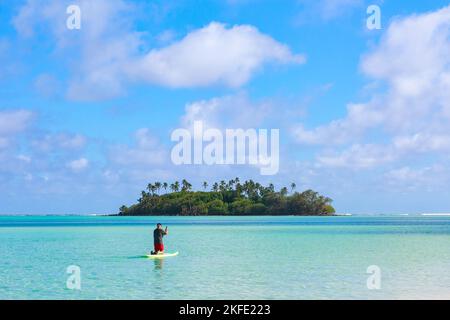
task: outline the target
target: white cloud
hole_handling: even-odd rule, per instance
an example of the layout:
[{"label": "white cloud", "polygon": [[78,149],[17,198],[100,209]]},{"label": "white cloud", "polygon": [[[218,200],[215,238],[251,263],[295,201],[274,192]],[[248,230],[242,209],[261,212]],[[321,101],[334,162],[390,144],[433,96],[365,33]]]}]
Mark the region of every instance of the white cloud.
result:
[{"label": "white cloud", "polygon": [[102,177],[109,185],[126,186],[131,190],[136,189],[136,186],[142,187],[146,185],[149,181],[174,179],[180,174],[178,170],[173,167],[167,147],[159,142],[155,135],[147,128],[142,128],[134,132],[134,140],[131,145],[123,144],[117,144],[110,146],[108,156],[108,162],[102,172]]},{"label": "white cloud", "polygon": [[397,156],[395,152],[390,147],[381,145],[370,144],[362,145],[356,144],[341,152],[329,152],[322,154],[317,157],[320,166],[328,167],[361,169],[370,168],[396,160]]},{"label": "white cloud", "polygon": [[354,144],[343,151],[339,152],[320,154],[317,158],[318,162],[323,166],[334,167],[363,168],[369,168],[393,162],[411,154],[430,154],[430,152],[435,152],[445,154],[450,150],[450,135],[428,134],[419,133],[408,136],[398,136],[394,137],[392,143],[387,145],[375,144]]},{"label": "white cloud", "polygon": [[[179,41],[162,48],[150,50],[144,38],[145,32],[136,32],[133,26],[138,16],[137,4],[121,0],[98,0],[94,1],[84,0],[79,1],[82,15],[82,29],[78,32],[65,28],[65,8],[70,2],[66,0],[62,1],[51,0],[43,3],[35,0],[28,0],[13,21],[17,31],[24,36],[31,37],[35,28],[53,34],[57,42],[57,49],[61,51],[59,57],[66,56],[71,57],[75,54],[77,59],[70,60],[72,71],[68,86],[67,95],[74,100],[95,100],[111,98],[124,93],[128,84],[140,82],[177,88],[182,87],[199,87],[215,85],[238,87],[249,81],[251,77],[267,63],[303,63],[306,57],[293,54],[287,46],[262,33],[251,25],[238,25],[230,27],[220,23],[214,22],[202,28],[192,31]],[[173,32],[163,34],[163,39],[172,38]]]},{"label": "white cloud", "polygon": [[[82,158],[76,160],[68,161],[70,156],[72,159],[77,156],[73,152],[85,146],[86,140],[84,136],[77,134],[72,135],[63,133],[46,134],[42,137],[38,128],[31,127],[32,120],[34,120],[35,115],[32,111],[17,109],[15,110],[4,110],[0,111],[0,180],[8,182],[9,186],[14,185],[18,180],[24,183],[23,187],[31,187],[29,183],[39,183],[48,181],[44,177],[48,177],[55,178],[55,181],[63,179],[67,167],[75,172],[79,172],[87,167],[88,163],[86,159]],[[37,194],[43,190],[36,186]],[[70,150],[70,155],[66,152]]]},{"label": "white cloud", "polygon": [[33,115],[32,111],[24,110],[6,110],[4,111],[0,111],[0,135],[8,135],[17,133],[23,131],[27,127],[31,120]]},{"label": "white cloud", "polygon": [[[348,105],[346,117],[336,120],[308,131],[301,125],[293,129],[293,134],[299,143],[335,146],[339,144],[350,144],[349,148],[343,152],[336,152],[331,156],[319,156],[318,161],[323,164],[344,166],[352,163],[357,167],[368,167],[400,159],[410,154],[430,152],[444,153],[450,149],[450,41],[450,6],[437,11],[398,18],[391,23],[382,38],[379,45],[371,52],[365,55],[361,62],[362,71],[373,80],[386,85],[383,92],[378,91],[374,92],[371,100],[367,103]],[[390,142],[387,146],[382,145],[364,144],[370,129],[377,129],[377,135],[389,135]]]},{"label": "white cloud", "polygon": [[244,85],[259,68],[266,62],[295,63],[302,63],[306,60],[304,56],[292,54],[288,47],[261,33],[255,27],[248,25],[238,25],[228,28],[222,23],[212,22],[206,27],[193,31],[181,40],[165,48],[152,50],[146,55],[137,61],[130,64],[129,71],[133,78],[171,87],[188,87],[207,86],[215,84],[223,84],[233,87]]},{"label": "white cloud", "polygon": [[206,128],[216,128],[220,129],[233,128],[258,128],[264,120],[272,111],[272,106],[268,103],[253,103],[244,92],[239,94],[197,101],[187,104],[185,108],[185,113],[181,119],[181,125],[185,128],[192,129],[193,125],[195,121],[202,121]]},{"label": "white cloud", "polygon": [[394,20],[383,37],[379,46],[372,52],[364,57],[361,65],[362,69],[367,75],[376,80],[382,81],[388,85],[388,89],[382,105],[377,107],[385,114],[386,121],[385,125],[395,131],[408,131],[429,128],[431,123],[436,128],[448,127],[450,104],[450,44],[448,40],[450,36],[450,6],[437,11]]},{"label": "white cloud", "polygon": [[175,31],[171,29],[167,29],[160,33],[155,37],[159,44],[167,44],[171,42],[175,39],[176,35],[176,31]]},{"label": "white cloud", "polygon": [[69,80],[67,92],[68,97],[74,100],[96,100],[110,98],[116,96],[124,91],[123,77],[124,79],[123,67],[139,50],[141,44],[140,33],[132,31],[132,26],[135,8],[132,3],[119,0],[81,0],[77,2],[81,10],[82,23],[81,30],[69,30],[66,26],[66,7],[74,2],[67,0],[49,0],[45,1],[33,0],[28,0],[19,10],[18,14],[13,19],[13,24],[18,32],[29,41],[35,33],[44,32],[53,36],[56,41],[56,57],[70,57],[66,62],[71,66],[71,76]]},{"label": "white cloud", "polygon": [[[252,173],[256,172],[257,168],[244,169],[240,166],[196,166],[194,171],[192,166],[176,166],[171,162],[169,148],[175,144],[163,145],[149,129],[143,128],[134,132],[134,140],[132,144],[113,145],[109,150],[108,164],[102,172],[103,179],[114,184],[120,183],[125,184],[130,183],[134,185],[147,183],[156,179],[175,180],[182,176],[200,182],[200,177],[214,179],[222,179],[226,177],[242,176],[243,172],[250,177]],[[253,127],[257,128],[272,110],[271,105],[264,103],[252,103],[245,93],[233,95],[193,102],[186,105],[185,115],[180,120],[180,127],[191,129],[194,121],[203,121],[205,128],[248,128]]]},{"label": "white cloud", "polygon": [[419,170],[414,170],[407,166],[398,169],[394,169],[387,172],[385,176],[392,182],[416,182],[421,179],[423,178],[424,174],[426,174],[430,169],[431,168],[427,168]]},{"label": "white cloud", "polygon": [[19,11],[17,15],[13,18],[12,22],[14,26],[18,33],[25,37],[31,37],[34,33],[34,23],[30,22],[34,21],[36,10],[35,10],[38,6],[38,1],[28,0],[26,5],[22,6]]},{"label": "white cloud", "polygon": [[127,76],[124,67],[136,58],[142,44],[141,33],[132,30],[133,17],[135,8],[131,3],[119,0],[101,0],[91,1],[87,0],[80,3],[83,16],[82,34],[77,44],[81,55],[79,64],[73,70],[67,94],[70,99],[77,100],[95,100],[108,99],[119,95],[125,92]]},{"label": "white cloud", "polygon": [[79,172],[82,171],[88,167],[89,163],[88,159],[84,158],[80,158],[69,162],[67,163],[67,167],[71,169],[71,170],[75,172]]},{"label": "white cloud", "polygon": [[47,134],[42,137],[36,138],[31,141],[31,145],[36,149],[40,151],[47,152],[57,149],[66,149],[70,150],[81,149],[86,145],[87,141],[86,137],[80,134],[55,133],[57,134]]},{"label": "white cloud", "polygon": [[450,134],[445,135],[441,134],[422,133],[418,133],[413,135],[407,136],[398,136],[393,139],[393,146],[398,149],[404,152],[410,152],[408,151],[417,152],[445,151],[450,151]]},{"label": "white cloud", "polygon": [[134,135],[135,141],[135,146],[131,147],[124,145],[117,145],[112,147],[110,151],[110,158],[112,162],[121,166],[132,167],[148,168],[153,166],[162,164],[168,161],[167,154],[167,150],[158,141],[155,136],[151,134],[150,130],[146,128],[143,128],[136,131]]},{"label": "white cloud", "polygon": [[30,163],[32,159],[28,156],[21,154],[17,156],[17,159],[26,163]]},{"label": "white cloud", "polygon": [[26,110],[7,110],[1,111],[0,109],[0,149],[5,148],[10,145],[11,140],[18,134],[26,130],[30,123],[33,117],[33,112]]},{"label": "white cloud", "polygon": [[381,123],[384,118],[383,114],[371,108],[371,105],[359,104],[349,104],[347,107],[347,118],[335,120],[329,124],[310,130],[305,129],[301,124],[293,128],[293,134],[297,141],[297,142],[305,144],[329,144],[333,145],[346,143],[359,136],[368,129],[375,127]]},{"label": "white cloud", "polygon": [[447,189],[450,181],[450,173],[447,167],[440,164],[435,164],[430,166],[426,166],[422,168],[413,168],[409,166],[405,166],[390,170],[385,175],[384,173],[383,178],[387,183],[387,185],[399,191],[404,193],[410,190],[419,190],[422,192],[426,191],[431,192],[431,191],[438,192]]}]

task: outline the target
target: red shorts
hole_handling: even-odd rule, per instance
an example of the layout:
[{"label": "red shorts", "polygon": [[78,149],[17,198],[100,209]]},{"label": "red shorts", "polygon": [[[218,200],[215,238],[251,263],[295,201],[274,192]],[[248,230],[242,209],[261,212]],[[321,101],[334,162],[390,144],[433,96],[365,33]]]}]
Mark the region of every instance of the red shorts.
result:
[{"label": "red shorts", "polygon": [[164,251],[164,246],[161,242],[161,244],[154,244],[154,251],[156,252],[160,251]]}]

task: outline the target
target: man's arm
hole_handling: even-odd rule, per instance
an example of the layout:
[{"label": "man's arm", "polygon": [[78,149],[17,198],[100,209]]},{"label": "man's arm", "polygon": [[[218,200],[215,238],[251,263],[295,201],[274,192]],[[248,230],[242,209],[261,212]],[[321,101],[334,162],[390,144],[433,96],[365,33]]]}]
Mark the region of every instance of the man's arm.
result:
[{"label": "man's arm", "polygon": [[166,225],[164,233],[166,235],[168,235],[168,228]]}]

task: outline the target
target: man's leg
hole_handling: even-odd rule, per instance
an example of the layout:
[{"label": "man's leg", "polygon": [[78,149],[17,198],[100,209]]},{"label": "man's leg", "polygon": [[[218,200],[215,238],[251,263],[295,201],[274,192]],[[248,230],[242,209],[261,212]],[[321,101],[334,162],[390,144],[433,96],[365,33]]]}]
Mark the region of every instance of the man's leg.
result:
[{"label": "man's leg", "polygon": [[164,249],[164,248],[163,244],[155,244],[155,250],[156,254],[158,254],[163,253]]},{"label": "man's leg", "polygon": [[152,254],[158,254],[159,248],[158,244],[155,243],[154,246],[154,251],[152,251]]}]

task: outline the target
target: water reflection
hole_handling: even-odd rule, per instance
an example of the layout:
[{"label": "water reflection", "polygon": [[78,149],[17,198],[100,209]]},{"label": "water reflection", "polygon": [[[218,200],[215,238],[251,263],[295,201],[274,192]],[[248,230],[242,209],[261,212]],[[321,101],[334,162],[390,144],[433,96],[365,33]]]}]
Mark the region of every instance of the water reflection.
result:
[{"label": "water reflection", "polygon": [[162,270],[163,266],[163,263],[164,259],[153,259],[154,263],[154,270],[157,271]]}]

